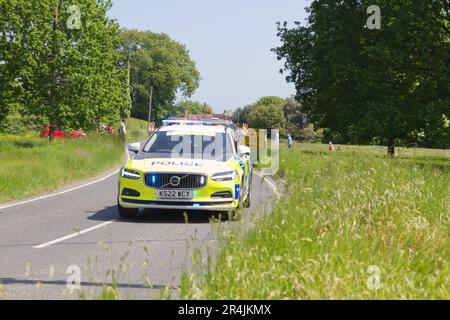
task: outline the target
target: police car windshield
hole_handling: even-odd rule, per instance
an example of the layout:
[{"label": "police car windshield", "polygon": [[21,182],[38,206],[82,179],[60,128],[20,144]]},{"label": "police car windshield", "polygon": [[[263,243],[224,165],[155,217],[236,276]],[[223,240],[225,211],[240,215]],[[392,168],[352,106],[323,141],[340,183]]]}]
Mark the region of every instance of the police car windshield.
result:
[{"label": "police car windshield", "polygon": [[213,160],[218,161],[225,162],[234,156],[233,142],[226,133],[197,134],[174,132],[156,132],[151,138],[145,146],[143,150],[149,158],[191,159]]}]

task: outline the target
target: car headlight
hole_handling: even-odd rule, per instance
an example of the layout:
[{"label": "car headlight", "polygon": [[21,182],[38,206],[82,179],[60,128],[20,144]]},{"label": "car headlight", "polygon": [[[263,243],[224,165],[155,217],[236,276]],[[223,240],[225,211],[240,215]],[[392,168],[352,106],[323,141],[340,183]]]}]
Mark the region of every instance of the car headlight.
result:
[{"label": "car headlight", "polygon": [[121,177],[129,179],[138,180],[139,180],[141,176],[139,172],[132,170],[124,168],[121,171]]},{"label": "car headlight", "polygon": [[237,171],[230,171],[226,172],[223,172],[215,174],[211,177],[212,180],[217,182],[224,181],[231,181],[236,180],[236,179],[238,175]]}]

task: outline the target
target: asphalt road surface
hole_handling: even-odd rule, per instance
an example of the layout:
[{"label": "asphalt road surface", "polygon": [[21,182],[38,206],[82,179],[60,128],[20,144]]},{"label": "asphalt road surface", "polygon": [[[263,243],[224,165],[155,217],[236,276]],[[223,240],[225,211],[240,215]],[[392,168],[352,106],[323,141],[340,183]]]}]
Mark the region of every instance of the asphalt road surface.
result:
[{"label": "asphalt road surface", "polygon": [[[172,297],[177,298],[181,275],[185,270],[192,270],[192,253],[194,248],[214,254],[219,231],[215,230],[233,227],[237,222],[226,222],[210,224],[210,213],[192,212],[187,215],[180,212],[150,211],[143,211],[137,221],[118,221],[116,209],[117,185],[117,176],[113,175],[99,181],[93,180],[87,185],[81,185],[73,190],[37,200],[6,207],[0,204],[0,299],[63,299],[102,298],[102,284],[116,284],[119,289],[121,299],[156,299],[160,297],[162,288],[173,287]],[[267,212],[276,190],[271,182],[254,173],[253,184],[252,207],[243,211],[243,220],[248,221],[252,215]],[[81,290],[69,290],[66,283],[77,285],[75,274],[80,270]]]}]

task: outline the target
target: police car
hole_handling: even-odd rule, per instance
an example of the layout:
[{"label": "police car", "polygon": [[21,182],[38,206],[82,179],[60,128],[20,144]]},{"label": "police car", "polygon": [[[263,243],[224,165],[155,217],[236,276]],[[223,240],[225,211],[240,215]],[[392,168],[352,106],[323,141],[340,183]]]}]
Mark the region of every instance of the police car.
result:
[{"label": "police car", "polygon": [[124,219],[131,219],[136,218],[140,208],[216,211],[222,211],[234,214],[239,207],[249,207],[251,199],[252,165],[250,158],[250,150],[247,146],[239,145],[235,128],[226,123],[199,121],[176,121],[168,120],[142,145],[138,143],[130,145],[129,149],[137,154],[120,170],[119,179],[118,212],[120,217]]}]

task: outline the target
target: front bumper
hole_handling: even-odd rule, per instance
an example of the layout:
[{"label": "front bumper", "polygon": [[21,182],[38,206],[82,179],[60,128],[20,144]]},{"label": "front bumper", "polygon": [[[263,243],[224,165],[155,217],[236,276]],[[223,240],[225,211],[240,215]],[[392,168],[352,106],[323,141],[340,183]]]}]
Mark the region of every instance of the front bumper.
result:
[{"label": "front bumper", "polygon": [[122,197],[119,202],[122,207],[127,208],[161,209],[186,210],[221,211],[230,211],[235,209],[234,202],[232,199],[223,201],[209,202],[205,202],[177,201],[160,200],[150,201],[141,200],[125,198]]},{"label": "front bumper", "polygon": [[[228,212],[235,210],[238,205],[238,194],[239,186],[235,181],[217,182],[209,180],[205,187],[193,190],[194,196],[192,200],[169,200],[157,199],[157,189],[147,186],[143,180],[132,180],[120,177],[119,180],[119,195],[118,199],[119,205],[125,208],[160,209],[178,210],[222,211]],[[230,192],[231,198],[213,198],[210,196],[219,192]],[[140,195],[130,196],[124,195],[124,189],[135,191]]]}]

